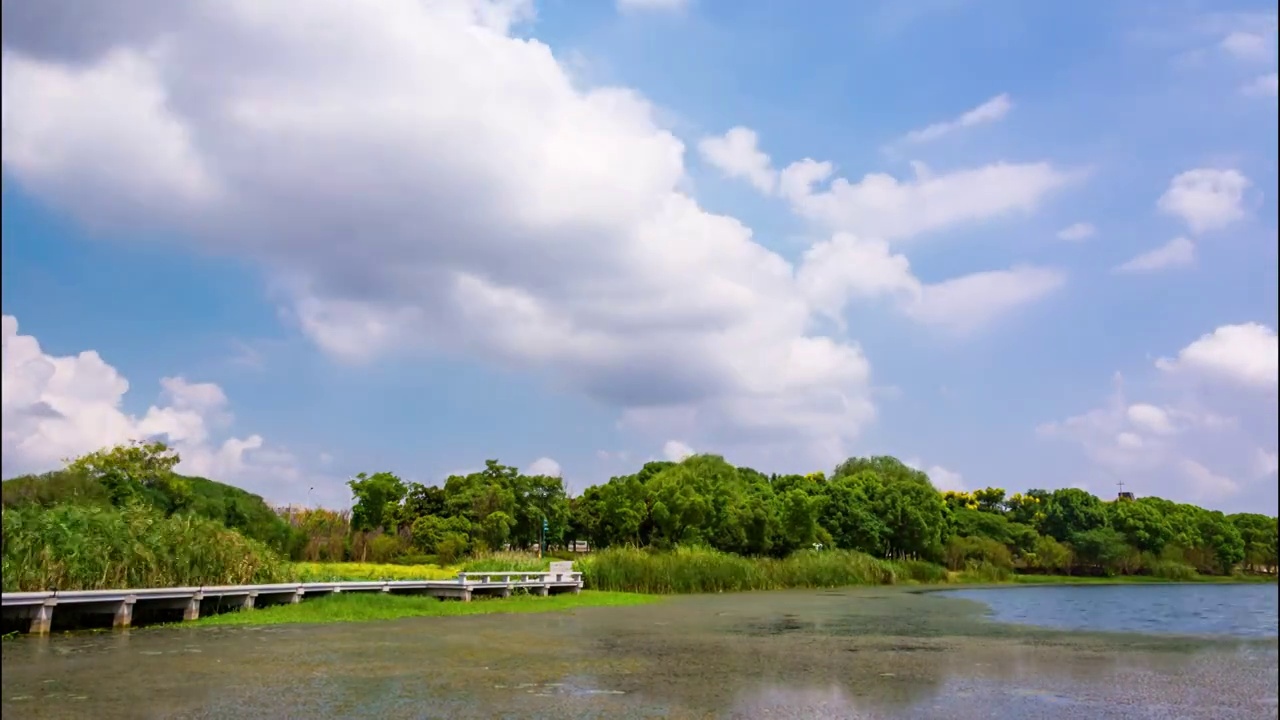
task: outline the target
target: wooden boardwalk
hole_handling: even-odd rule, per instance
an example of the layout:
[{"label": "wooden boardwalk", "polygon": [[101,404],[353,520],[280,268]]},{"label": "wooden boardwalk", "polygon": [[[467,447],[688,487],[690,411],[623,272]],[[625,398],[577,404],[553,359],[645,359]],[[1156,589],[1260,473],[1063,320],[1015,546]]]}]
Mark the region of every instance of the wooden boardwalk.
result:
[{"label": "wooden boardwalk", "polygon": [[182,611],[182,620],[195,620],[205,613],[249,609],[276,604],[289,604],[336,593],[377,592],[400,594],[425,594],[445,600],[452,599],[469,602],[475,594],[508,597],[517,590],[539,595],[580,592],[583,585],[582,574],[563,567],[571,563],[554,563],[551,572],[483,572],[461,573],[453,580],[346,581],[253,585],[184,587],[113,590],[20,592],[0,594],[5,623],[28,623],[28,632],[39,635],[49,634],[55,609],[63,609],[77,616],[110,616],[112,628],[128,628],[136,613]]}]

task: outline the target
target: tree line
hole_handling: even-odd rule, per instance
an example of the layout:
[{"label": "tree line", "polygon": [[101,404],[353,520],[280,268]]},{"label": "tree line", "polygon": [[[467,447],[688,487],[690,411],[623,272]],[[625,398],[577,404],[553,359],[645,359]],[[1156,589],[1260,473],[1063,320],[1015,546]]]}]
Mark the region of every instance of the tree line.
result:
[{"label": "tree line", "polygon": [[850,458],[829,473],[767,474],[734,465],[716,455],[696,455],[679,462],[648,462],[635,473],[612,478],[571,498],[561,478],[526,474],[492,459],[478,472],[448,477],[440,487],[408,482],[389,472],[361,473],[348,482],[353,501],[350,511],[312,508],[271,509],[260,497],[221,483],[175,474],[178,455],[160,443],[133,443],[88,454],[59,471],[4,481],[5,533],[19,526],[13,508],[46,508],[72,504],[109,510],[142,507],[163,517],[190,515],[217,521],[290,560],[448,562],[467,555],[508,548],[562,551],[573,541],[585,541],[594,550],[625,547],[660,550],[697,546],[742,556],[783,558],[798,551],[852,550],[877,558],[921,560],[951,569],[1062,574],[1148,574],[1175,578],[1242,570],[1274,573],[1277,565],[1277,518],[1251,513],[1229,514],[1155,497],[1105,501],[1081,489],[1037,490],[1010,494],[997,487],[968,492],[938,491],[925,474],[891,457]]},{"label": "tree line", "polygon": [[527,475],[491,459],[480,472],[450,477],[439,487],[404,482],[391,473],[361,474],[349,482],[354,500],[350,521],[353,533],[374,533],[381,557],[408,552],[450,558],[473,552],[505,548],[533,549],[542,541],[561,549],[573,540],[585,540],[595,549],[623,546],[660,549],[697,545],[740,555],[783,557],[800,549],[848,549],[883,558],[924,560],[960,570],[982,567],[1049,573],[1186,575],[1192,573],[1227,574],[1238,568],[1274,573],[1277,563],[1277,519],[1252,512],[1233,515],[1155,497],[1105,501],[1081,489],[1038,490],[1009,494],[997,487],[968,492],[938,491],[925,474],[891,457],[850,458],[828,474],[767,474],[730,464],[720,456],[697,455],[678,462],[648,462],[634,474],[616,477],[570,498],[560,478]]}]

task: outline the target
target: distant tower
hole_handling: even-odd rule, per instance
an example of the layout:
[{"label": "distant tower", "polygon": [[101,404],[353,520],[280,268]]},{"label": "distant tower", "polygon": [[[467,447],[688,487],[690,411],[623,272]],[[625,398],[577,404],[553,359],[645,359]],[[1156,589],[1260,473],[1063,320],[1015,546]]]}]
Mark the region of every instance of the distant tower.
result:
[{"label": "distant tower", "polygon": [[1125,484],[1122,479],[1117,482],[1118,488],[1119,486],[1118,500],[1133,500],[1134,497],[1133,493],[1124,491],[1124,486]]}]

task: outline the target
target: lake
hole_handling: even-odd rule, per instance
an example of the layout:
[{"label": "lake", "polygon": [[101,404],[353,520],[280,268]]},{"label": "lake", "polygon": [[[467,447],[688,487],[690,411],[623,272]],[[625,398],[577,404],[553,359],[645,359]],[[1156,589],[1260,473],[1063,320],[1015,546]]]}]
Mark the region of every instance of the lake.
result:
[{"label": "lake", "polygon": [[[136,628],[128,632],[12,640],[3,643],[0,712],[11,718],[620,718],[1016,718],[1276,718],[1277,648],[1275,637],[1216,637],[1064,631],[1029,624],[993,622],[985,605],[904,587],[683,596],[649,606],[586,609],[560,614],[425,618],[347,625],[197,628]],[[1092,602],[1178,607],[1253,607],[1260,586],[1202,586],[1209,599],[1173,601],[1181,586],[1128,586],[1090,596],[1061,592],[1078,588],[1012,588],[989,592],[992,605],[1038,607],[1037,621],[1081,615],[1045,608]],[[1217,626],[1238,629],[1245,621],[1236,619]]]},{"label": "lake", "polygon": [[1276,584],[1236,585],[1184,584],[1174,585],[1120,585],[1025,587],[947,591],[940,595],[979,602],[989,607],[991,617],[998,622],[1028,624],[1060,629],[1194,635],[1273,638],[1277,636],[1280,589]]}]

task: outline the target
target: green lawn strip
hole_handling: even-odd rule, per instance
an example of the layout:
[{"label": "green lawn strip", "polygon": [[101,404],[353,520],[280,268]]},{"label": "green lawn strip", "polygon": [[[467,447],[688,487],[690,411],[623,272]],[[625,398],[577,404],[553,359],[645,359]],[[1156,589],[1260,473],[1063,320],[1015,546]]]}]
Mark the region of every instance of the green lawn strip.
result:
[{"label": "green lawn strip", "polygon": [[645,604],[661,600],[658,596],[616,592],[583,591],[580,595],[562,594],[545,597],[530,595],[516,595],[510,598],[476,598],[469,602],[439,599],[423,595],[396,595],[378,592],[352,592],[335,594],[295,604],[271,606],[265,608],[206,616],[186,625],[222,626],[227,625],[261,625],[376,621],[413,617],[432,617],[486,614],[510,614],[566,611],[586,607],[612,607]]}]

